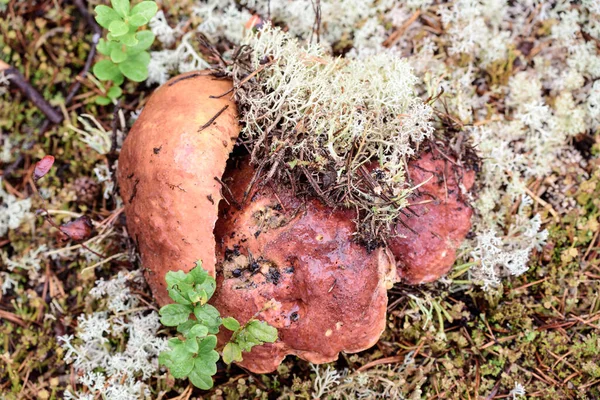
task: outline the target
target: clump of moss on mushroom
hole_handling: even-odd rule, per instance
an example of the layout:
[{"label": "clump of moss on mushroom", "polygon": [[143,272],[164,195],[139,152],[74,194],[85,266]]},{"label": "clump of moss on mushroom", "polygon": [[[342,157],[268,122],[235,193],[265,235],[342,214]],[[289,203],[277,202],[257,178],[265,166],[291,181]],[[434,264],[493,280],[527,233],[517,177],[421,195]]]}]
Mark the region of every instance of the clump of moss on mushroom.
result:
[{"label": "clump of moss on mushroom", "polygon": [[[381,54],[363,59],[334,58],[318,45],[301,46],[295,38],[279,29],[268,26],[246,38],[235,60],[225,71],[234,81],[234,95],[240,111],[242,136],[251,150],[251,161],[262,181],[279,180],[306,188],[328,205],[339,205],[357,210],[357,234],[366,241],[383,241],[406,206],[411,187],[406,178],[406,167],[409,157],[417,155],[419,144],[433,136],[432,108],[416,94],[417,79],[408,63],[397,55]],[[365,164],[378,162],[378,174],[369,174]]]}]

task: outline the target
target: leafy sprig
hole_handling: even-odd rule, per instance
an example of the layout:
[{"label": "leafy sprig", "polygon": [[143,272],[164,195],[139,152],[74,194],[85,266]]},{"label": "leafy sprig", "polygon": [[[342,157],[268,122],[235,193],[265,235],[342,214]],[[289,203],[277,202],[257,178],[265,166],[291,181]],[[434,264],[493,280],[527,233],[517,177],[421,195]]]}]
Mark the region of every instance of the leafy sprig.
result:
[{"label": "leafy sprig", "polygon": [[[207,303],[215,292],[216,282],[202,267],[202,262],[198,261],[195,267],[187,274],[182,271],[171,271],[166,274],[167,289],[170,297],[175,303],[160,308],[161,324],[168,326],[177,327],[178,337],[168,340],[170,350],[160,354],[159,362],[167,367],[175,378],[179,379],[188,377],[196,387],[206,390],[213,386],[212,376],[218,371],[216,364],[220,357],[217,351],[217,334],[222,326],[233,332],[230,340],[223,349],[223,361],[227,363],[243,361],[242,352],[250,351],[252,347],[277,340],[277,330],[265,322],[252,318],[243,326],[233,317],[221,318],[219,311],[213,306]],[[193,315],[196,319],[189,319]]]},{"label": "leafy sprig", "polygon": [[98,52],[110,58],[98,61],[93,68],[94,75],[101,81],[111,81],[117,86],[108,90],[105,97],[98,97],[96,101],[100,104],[108,104],[120,96],[122,92],[119,87],[123,82],[125,77],[135,82],[141,82],[147,79],[150,54],[146,50],[154,43],[155,36],[152,31],[138,29],[149,23],[159,9],[155,1],[142,1],[131,8],[130,0],[111,0],[112,8],[105,5],[99,5],[95,7],[95,18],[98,24],[109,31],[106,39],[100,39],[97,48]]}]

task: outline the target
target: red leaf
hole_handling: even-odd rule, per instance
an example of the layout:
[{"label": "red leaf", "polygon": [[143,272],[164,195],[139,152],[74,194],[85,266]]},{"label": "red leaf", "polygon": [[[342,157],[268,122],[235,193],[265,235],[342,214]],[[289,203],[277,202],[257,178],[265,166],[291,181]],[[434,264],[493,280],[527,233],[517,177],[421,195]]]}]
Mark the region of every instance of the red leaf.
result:
[{"label": "red leaf", "polygon": [[261,26],[263,21],[261,19],[258,15],[254,14],[255,15],[252,15],[250,19],[246,22],[245,27],[246,30],[251,29],[255,27],[259,27]]},{"label": "red leaf", "polygon": [[81,217],[60,226],[60,231],[64,234],[69,238],[75,241],[80,241],[88,239],[92,234],[93,226],[91,220],[86,215]]},{"label": "red leaf", "polygon": [[36,181],[46,175],[54,164],[55,158],[50,155],[45,155],[41,160],[36,163],[33,175],[33,179]]}]

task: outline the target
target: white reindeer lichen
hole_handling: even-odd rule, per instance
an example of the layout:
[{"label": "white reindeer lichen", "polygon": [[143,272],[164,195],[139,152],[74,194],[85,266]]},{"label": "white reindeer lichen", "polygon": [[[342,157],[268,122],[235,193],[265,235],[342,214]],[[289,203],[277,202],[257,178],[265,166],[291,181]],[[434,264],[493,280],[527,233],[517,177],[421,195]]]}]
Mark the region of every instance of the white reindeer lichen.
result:
[{"label": "white reindeer lichen", "polygon": [[[243,62],[233,64],[231,72],[236,84],[235,96],[240,108],[243,136],[250,140],[253,161],[270,160],[264,168],[275,173],[280,166],[288,164],[293,173],[301,173],[312,182],[313,189],[326,201],[356,208],[361,214],[361,226],[372,234],[378,235],[386,230],[386,225],[395,219],[405,205],[409,188],[405,180],[406,157],[414,154],[417,144],[432,135],[434,129],[431,120],[433,113],[432,108],[417,97],[415,87],[418,81],[407,62],[390,54],[382,53],[368,58],[347,60],[331,57],[318,45],[301,45],[297,39],[279,29],[268,26],[248,36],[243,43],[245,52],[240,55]],[[376,190],[369,190],[358,183],[372,160],[377,162],[380,173],[372,178],[376,183]],[[245,77],[255,72],[255,76],[249,80]],[[285,180],[285,173],[278,177]]]}]

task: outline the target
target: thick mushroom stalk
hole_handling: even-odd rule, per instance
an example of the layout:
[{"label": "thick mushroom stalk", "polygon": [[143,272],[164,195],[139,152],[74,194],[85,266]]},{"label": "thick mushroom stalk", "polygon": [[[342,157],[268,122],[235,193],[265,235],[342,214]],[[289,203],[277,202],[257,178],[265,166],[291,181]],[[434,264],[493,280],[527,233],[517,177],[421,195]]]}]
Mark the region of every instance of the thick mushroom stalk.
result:
[{"label": "thick mushroom stalk", "polygon": [[[295,196],[290,189],[277,184],[267,185],[249,194],[247,203],[238,208],[244,197],[243,192],[250,182],[255,170],[246,163],[229,173],[225,181],[231,185],[233,197],[224,208],[216,226],[218,287],[213,304],[226,316],[233,316],[243,323],[257,314],[270,324],[278,328],[279,342],[253,348],[250,353],[244,353],[243,366],[255,372],[272,372],[289,353],[314,363],[334,362],[340,352],[357,352],[368,348],[376,343],[385,327],[387,300],[387,292],[395,278],[395,262],[387,249],[380,248],[370,252],[353,238],[355,231],[353,211],[341,209],[334,210],[315,199],[303,200]],[[280,307],[263,311],[272,299],[279,303]]]},{"label": "thick mushroom stalk", "polygon": [[166,289],[165,274],[170,270],[191,270],[198,259],[203,260],[203,267],[214,276],[215,270],[215,243],[213,231],[218,215],[218,205],[221,199],[221,186],[219,181],[224,172],[227,160],[239,133],[236,105],[226,96],[212,99],[232,89],[231,81],[216,79],[206,71],[189,73],[173,78],[154,92],[126,139],[119,158],[118,177],[127,219],[128,232],[138,247],[145,270],[145,276],[160,306],[171,302]]}]

